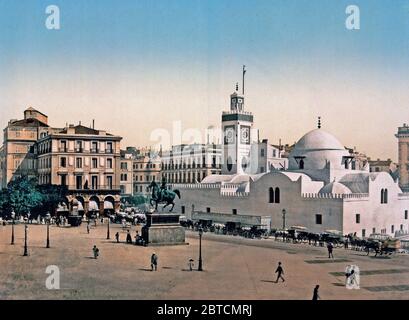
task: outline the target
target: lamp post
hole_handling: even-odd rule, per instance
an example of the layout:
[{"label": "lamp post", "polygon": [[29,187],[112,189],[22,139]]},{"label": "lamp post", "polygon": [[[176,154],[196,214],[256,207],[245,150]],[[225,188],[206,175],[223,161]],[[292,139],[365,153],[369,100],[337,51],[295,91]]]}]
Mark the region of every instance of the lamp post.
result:
[{"label": "lamp post", "polygon": [[15,213],[13,210],[11,214],[12,220],[12,228],[11,241],[11,245],[14,245],[14,231],[15,217]]},{"label": "lamp post", "polygon": [[108,214],[108,218],[107,231],[107,239],[110,239],[110,219]]},{"label": "lamp post", "polygon": [[203,229],[201,226],[199,229],[199,256],[198,271],[203,271],[202,264],[202,247],[201,242],[203,233]]},{"label": "lamp post", "polygon": [[46,248],[50,248],[49,230],[50,223],[50,219],[51,217],[49,213],[48,212],[46,216],[47,232],[46,247]]},{"label": "lamp post", "polygon": [[283,230],[285,230],[285,221],[286,211],[284,208],[282,211],[283,225]]},{"label": "lamp post", "polygon": [[28,227],[26,223],[25,228],[25,238],[24,247],[24,251],[23,256],[28,256],[27,240],[27,231]]}]

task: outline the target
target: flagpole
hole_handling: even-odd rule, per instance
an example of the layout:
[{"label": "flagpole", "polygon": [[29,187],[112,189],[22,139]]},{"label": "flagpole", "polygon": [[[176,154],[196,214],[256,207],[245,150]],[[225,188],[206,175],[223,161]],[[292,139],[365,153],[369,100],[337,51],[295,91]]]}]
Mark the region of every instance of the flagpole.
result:
[{"label": "flagpole", "polygon": [[242,94],[244,95],[245,79],[245,74],[246,70],[245,69],[245,65],[243,65],[243,71],[242,78],[243,76],[242,85]]}]

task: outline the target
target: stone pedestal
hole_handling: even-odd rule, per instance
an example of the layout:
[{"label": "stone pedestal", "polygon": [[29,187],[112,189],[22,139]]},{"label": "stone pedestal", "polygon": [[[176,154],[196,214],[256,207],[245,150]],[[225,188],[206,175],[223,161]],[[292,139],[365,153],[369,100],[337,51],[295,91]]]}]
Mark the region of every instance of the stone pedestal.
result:
[{"label": "stone pedestal", "polygon": [[185,229],[180,225],[179,218],[180,214],[166,213],[146,213],[146,220],[147,218],[146,224],[142,229],[142,237],[147,245],[174,245],[185,244]]}]

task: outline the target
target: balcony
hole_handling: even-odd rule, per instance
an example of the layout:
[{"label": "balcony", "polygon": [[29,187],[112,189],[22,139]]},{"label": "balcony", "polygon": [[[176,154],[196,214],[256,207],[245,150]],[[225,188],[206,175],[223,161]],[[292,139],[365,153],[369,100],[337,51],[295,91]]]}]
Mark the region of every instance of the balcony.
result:
[{"label": "balcony", "polygon": [[114,153],[113,149],[106,149],[105,152],[109,154],[113,154]]},{"label": "balcony", "polygon": [[82,148],[77,147],[73,150],[77,153],[82,153],[83,152],[83,148],[81,147]]},{"label": "balcony", "polygon": [[60,152],[66,153],[68,151],[67,147],[61,147],[58,149],[59,151]]},{"label": "balcony", "polygon": [[95,148],[93,148],[89,151],[92,153],[98,153],[99,151],[99,149]]}]

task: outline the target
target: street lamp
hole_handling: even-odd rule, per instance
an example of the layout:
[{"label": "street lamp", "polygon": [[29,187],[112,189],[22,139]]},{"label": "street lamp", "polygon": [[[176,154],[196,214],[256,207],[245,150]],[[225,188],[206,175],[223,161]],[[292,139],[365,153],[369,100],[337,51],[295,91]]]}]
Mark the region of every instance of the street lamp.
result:
[{"label": "street lamp", "polygon": [[198,271],[203,271],[202,264],[202,249],[201,242],[203,233],[203,229],[201,226],[199,229],[199,256]]},{"label": "street lamp", "polygon": [[47,232],[46,247],[46,248],[50,248],[49,230],[50,222],[50,217],[51,217],[49,213],[48,212],[46,216]]},{"label": "street lamp", "polygon": [[28,256],[27,240],[27,231],[28,227],[26,223],[25,225],[25,239],[24,248],[24,252],[23,256]]},{"label": "street lamp", "polygon": [[282,213],[283,223],[283,230],[285,230],[285,222],[286,210],[284,209],[282,209]]},{"label": "street lamp", "polygon": [[15,216],[15,212],[13,211],[11,212],[12,222],[12,228],[11,241],[11,245],[14,245],[14,232]]},{"label": "street lamp", "polygon": [[110,219],[108,214],[108,218],[107,231],[107,239],[110,239]]}]

